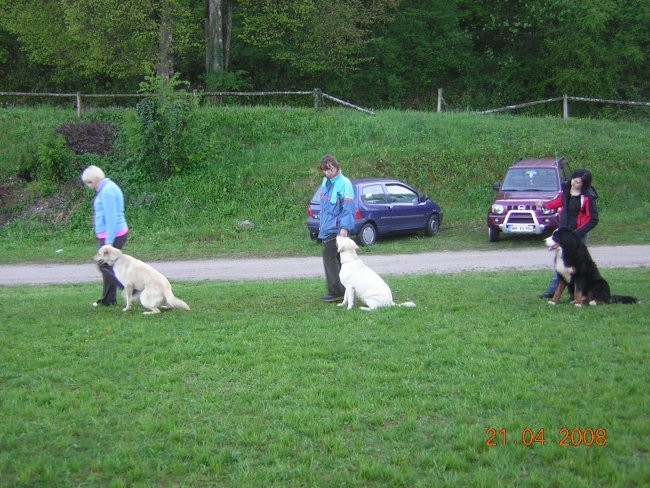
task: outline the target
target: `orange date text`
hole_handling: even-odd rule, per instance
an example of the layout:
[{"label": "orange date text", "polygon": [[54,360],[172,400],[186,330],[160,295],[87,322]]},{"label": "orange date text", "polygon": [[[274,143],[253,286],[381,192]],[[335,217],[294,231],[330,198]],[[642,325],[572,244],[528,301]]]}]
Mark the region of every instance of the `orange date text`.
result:
[{"label": "orange date text", "polygon": [[601,447],[607,444],[607,430],[601,427],[594,428],[559,428],[557,439],[548,439],[545,435],[545,428],[535,429],[527,427],[519,431],[512,433],[507,432],[505,428],[497,429],[493,427],[489,427],[484,431],[487,437],[486,444],[489,447],[512,445],[521,445],[525,446],[542,445],[546,443],[556,444],[560,446],[568,447],[587,446],[597,446]]}]

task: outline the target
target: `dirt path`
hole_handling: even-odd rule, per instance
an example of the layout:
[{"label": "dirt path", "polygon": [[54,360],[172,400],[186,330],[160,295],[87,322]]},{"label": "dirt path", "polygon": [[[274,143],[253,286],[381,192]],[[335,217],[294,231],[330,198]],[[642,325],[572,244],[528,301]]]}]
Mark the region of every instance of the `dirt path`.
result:
[{"label": "dirt path", "polygon": [[[364,262],[381,275],[425,274],[429,273],[442,274],[465,272],[516,269],[532,270],[537,269],[551,269],[551,255],[542,247],[538,249],[482,251],[444,251],[418,254],[398,255],[374,255],[371,251],[360,254]],[[215,280],[236,281],[286,279],[323,277],[321,257],[317,257],[195,260],[170,262],[150,262],[153,266],[173,281],[192,281]],[[100,280],[100,274],[93,263],[81,264],[42,264],[0,265],[0,285],[9,286],[29,284],[54,284],[90,282]],[[650,267],[650,245],[634,245],[630,246],[590,246],[590,252],[600,268]]]}]

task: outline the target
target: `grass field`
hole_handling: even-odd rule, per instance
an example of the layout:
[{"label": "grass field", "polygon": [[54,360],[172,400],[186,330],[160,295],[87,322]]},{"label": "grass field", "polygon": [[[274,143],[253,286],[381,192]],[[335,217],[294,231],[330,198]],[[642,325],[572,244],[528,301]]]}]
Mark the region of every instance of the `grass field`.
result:
[{"label": "grass field", "polygon": [[[92,309],[101,284],[0,287],[0,487],[395,487],[464,486],[585,487],[633,487],[650,485],[650,405],[649,269],[608,269],[603,272],[615,293],[640,297],[640,305],[576,308],[564,303],[553,308],[535,297],[548,282],[550,271],[387,277],[397,301],[415,300],[417,309],[383,309],[372,314],[321,303],[323,279],[270,282],[174,283],[174,291],[193,308],[144,318],[138,310]],[[589,235],[590,245],[646,244],[650,238],[648,169],[648,123],[447,113],[382,111],[373,117],[344,109],[322,110],[221,107],[202,107],[194,115],[182,141],[184,168],[169,179],[153,179],[142,172],[141,138],[132,112],[119,110],[85,114],[83,120],[112,120],[119,128],[114,151],[102,159],[92,154],[71,164],[97,161],[125,191],[130,234],[127,252],[146,260],[319,255],[321,247],[309,241],[304,223],[307,202],[322,176],[315,165],[326,152],[339,156],[348,177],[387,176],[403,179],[441,203],[445,216],[440,234],[432,238],[413,236],[382,240],[366,252],[388,254],[467,249],[506,249],[539,246],[539,236],[488,243],[485,216],[494,195],[491,185],[516,158],[567,155],[573,168],[586,167],[593,171],[601,222]],[[86,262],[96,249],[91,227],[91,198],[76,176],[53,190],[47,182],[16,179],[21,167],[48,168],[67,160],[52,142],[58,126],[75,120],[72,111],[0,109],[0,263],[39,262]],[[237,220],[253,220],[254,229],[237,229]]]},{"label": "grass field", "polygon": [[387,277],[397,301],[415,300],[417,309],[388,308],[372,313],[345,310],[319,301],[323,280],[237,283],[174,283],[175,292],[192,307],[192,312],[174,311],[144,318],[137,309],[123,314],[119,308],[92,309],[100,284],[1,288],[0,301],[0,487],[299,486],[436,486],[633,487],[650,485],[649,355],[648,305],[649,269],[604,270],[614,292],[642,297],[640,305],[574,308],[565,302],[553,308],[535,297],[549,277],[549,271]]}]

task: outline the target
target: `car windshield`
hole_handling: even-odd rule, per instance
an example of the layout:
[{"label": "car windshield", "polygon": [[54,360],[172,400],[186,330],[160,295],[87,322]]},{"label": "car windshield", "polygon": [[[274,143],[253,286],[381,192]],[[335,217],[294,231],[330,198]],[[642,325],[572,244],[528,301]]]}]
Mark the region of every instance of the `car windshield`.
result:
[{"label": "car windshield", "polygon": [[508,171],[504,179],[502,186],[502,191],[555,191],[559,190],[559,185],[555,170],[551,168],[513,168]]}]

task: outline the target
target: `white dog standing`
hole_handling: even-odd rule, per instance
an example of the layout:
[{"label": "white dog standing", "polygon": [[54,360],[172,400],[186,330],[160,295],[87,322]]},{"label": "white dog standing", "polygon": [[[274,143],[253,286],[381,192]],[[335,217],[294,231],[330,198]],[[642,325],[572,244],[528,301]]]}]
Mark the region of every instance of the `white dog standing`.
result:
[{"label": "white dog standing", "polygon": [[339,306],[347,306],[348,310],[353,308],[355,295],[367,306],[359,308],[368,311],[383,307],[397,306],[416,307],[414,302],[406,302],[396,305],[393,300],[391,289],[378,274],[362,262],[356,252],[358,246],[351,238],[339,236],[336,238],[338,251],[340,255],[341,261],[340,279],[345,288],[344,300]]},{"label": "white dog standing", "polygon": [[98,263],[106,263],[112,266],[116,277],[124,285],[124,294],[126,305],[123,311],[130,310],[134,292],[140,293],[140,302],[147,310],[143,314],[155,314],[161,312],[158,307],[167,308],[180,308],[190,311],[189,306],[182,300],[176,298],[172,292],[171,286],[166,277],[149,265],[133,257],[110,245],[104,245],[98,251],[93,260]]}]

